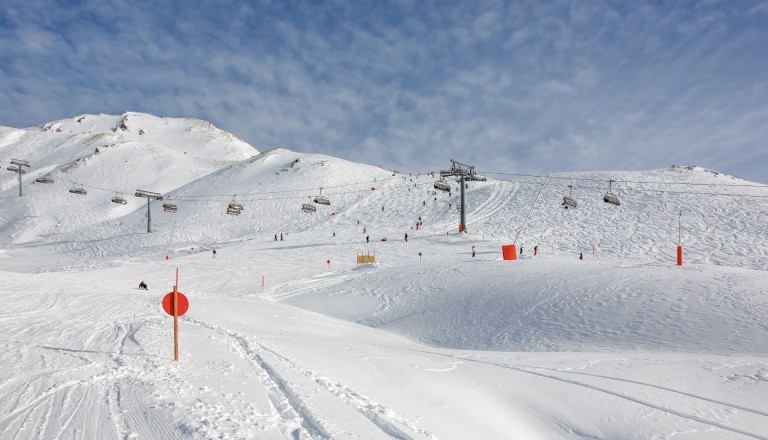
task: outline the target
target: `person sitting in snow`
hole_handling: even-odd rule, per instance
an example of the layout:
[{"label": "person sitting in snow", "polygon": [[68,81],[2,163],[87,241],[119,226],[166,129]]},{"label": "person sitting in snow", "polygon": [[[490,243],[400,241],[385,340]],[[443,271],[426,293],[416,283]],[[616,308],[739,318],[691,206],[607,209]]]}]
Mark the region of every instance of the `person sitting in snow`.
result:
[{"label": "person sitting in snow", "polygon": [[142,290],[148,290],[148,288],[147,284],[143,281],[141,281],[139,285],[139,289]]}]

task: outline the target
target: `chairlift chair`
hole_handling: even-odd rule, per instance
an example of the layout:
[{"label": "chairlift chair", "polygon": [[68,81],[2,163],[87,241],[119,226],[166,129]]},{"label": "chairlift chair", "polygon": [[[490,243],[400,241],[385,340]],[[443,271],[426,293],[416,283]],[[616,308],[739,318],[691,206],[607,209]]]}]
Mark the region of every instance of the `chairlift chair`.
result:
[{"label": "chairlift chair", "polygon": [[565,209],[571,208],[575,208],[577,207],[577,203],[573,197],[572,196],[572,185],[568,185],[569,189],[569,195],[563,197],[563,201],[562,205],[566,208]]},{"label": "chairlift chair", "polygon": [[434,188],[445,192],[449,192],[452,190],[451,189],[450,185],[446,182],[444,180],[440,179],[434,183]]},{"label": "chairlift chair", "polygon": [[[316,212],[316,207],[311,203],[303,203],[302,206],[302,210],[306,212]],[[311,202],[311,198],[310,196],[310,200]]]},{"label": "chairlift chair", "polygon": [[322,196],[322,188],[320,188],[320,195],[316,196],[313,201],[317,204],[330,205],[330,202],[328,198],[324,196]]},{"label": "chairlift chair", "polygon": [[71,193],[81,195],[86,195],[87,193],[87,191],[81,186],[82,187],[77,187],[77,186],[73,184],[73,188],[70,188],[69,191]]},{"label": "chairlift chair", "polygon": [[169,201],[169,202],[163,204],[163,208],[165,212],[170,212],[174,213],[177,211],[177,207],[176,204],[173,203]]},{"label": "chairlift chair", "polygon": [[[19,167],[15,165],[11,165],[7,167],[8,172],[9,171],[16,172],[19,172]],[[22,174],[26,174],[28,172],[23,169],[21,171]]]},{"label": "chairlift chair", "polygon": [[34,180],[39,183],[50,184],[54,183],[54,180],[51,178],[47,176],[41,176]]},{"label": "chairlift chair", "polygon": [[612,183],[615,180],[609,180],[609,189],[604,196],[603,200],[604,202],[618,206],[620,205],[620,202],[616,195],[611,191]]},{"label": "chairlift chair", "polygon": [[118,204],[125,205],[127,204],[127,200],[119,195],[117,193],[111,200],[112,202]]},{"label": "chairlift chair", "polygon": [[228,206],[226,213],[230,215],[238,215],[241,213],[241,209],[232,208],[231,205],[229,208]]},{"label": "chairlift chair", "polygon": [[243,205],[239,203],[236,202],[235,197],[236,196],[233,196],[233,200],[232,202],[228,204],[228,207],[227,211],[234,210],[238,211],[238,213],[243,210]]}]

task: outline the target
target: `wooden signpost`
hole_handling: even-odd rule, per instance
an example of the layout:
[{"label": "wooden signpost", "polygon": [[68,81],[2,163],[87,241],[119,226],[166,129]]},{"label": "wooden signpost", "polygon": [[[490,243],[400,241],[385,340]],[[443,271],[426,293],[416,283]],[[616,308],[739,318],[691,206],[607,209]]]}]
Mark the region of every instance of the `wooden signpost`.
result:
[{"label": "wooden signpost", "polygon": [[172,292],[170,292],[163,298],[162,303],[163,308],[166,313],[174,317],[174,361],[178,361],[178,317],[188,312],[189,304],[188,300],[183,293],[178,291],[178,267],[176,270],[176,283]]}]

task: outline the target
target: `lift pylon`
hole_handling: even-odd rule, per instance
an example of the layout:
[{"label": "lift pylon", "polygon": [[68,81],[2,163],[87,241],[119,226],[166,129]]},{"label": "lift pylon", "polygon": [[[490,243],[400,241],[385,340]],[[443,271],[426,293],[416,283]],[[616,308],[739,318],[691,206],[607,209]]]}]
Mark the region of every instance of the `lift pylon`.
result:
[{"label": "lift pylon", "polygon": [[142,197],[147,199],[147,233],[151,233],[151,223],[150,200],[163,200],[163,196],[159,193],[137,189],[135,193],[135,197]]}]

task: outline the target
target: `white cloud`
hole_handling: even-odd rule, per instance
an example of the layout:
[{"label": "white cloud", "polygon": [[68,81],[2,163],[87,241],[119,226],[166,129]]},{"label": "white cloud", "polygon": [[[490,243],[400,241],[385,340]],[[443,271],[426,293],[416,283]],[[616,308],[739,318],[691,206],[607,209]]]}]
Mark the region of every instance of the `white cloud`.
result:
[{"label": "white cloud", "polygon": [[0,30],[0,77],[7,91],[0,99],[0,125],[26,126],[79,113],[135,111],[205,118],[262,149],[280,144],[303,151],[316,151],[399,169],[435,168],[451,158],[534,173],[571,169],[656,168],[675,163],[716,161],[735,173],[758,179],[753,164],[766,135],[756,118],[768,95],[762,75],[768,68],[763,52],[768,43],[763,2],[739,6],[701,3],[695,9],[679,3],[663,8],[649,1],[629,4],[585,3],[436,3],[420,2],[304,4],[300,6],[276,3],[220,5],[204,1],[194,10],[173,2],[142,9],[130,3],[92,1],[64,10],[54,2],[26,4],[11,1],[0,8],[7,25]]}]

